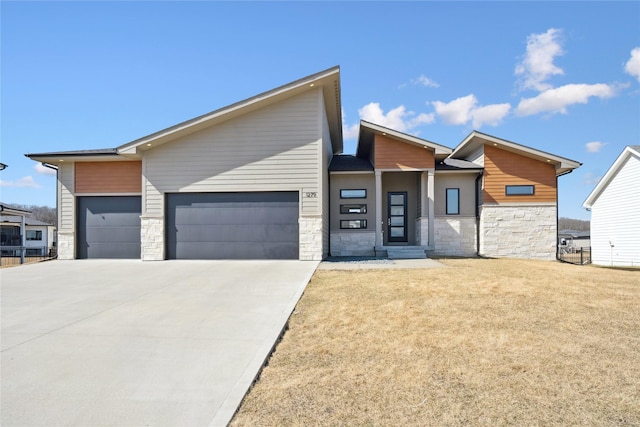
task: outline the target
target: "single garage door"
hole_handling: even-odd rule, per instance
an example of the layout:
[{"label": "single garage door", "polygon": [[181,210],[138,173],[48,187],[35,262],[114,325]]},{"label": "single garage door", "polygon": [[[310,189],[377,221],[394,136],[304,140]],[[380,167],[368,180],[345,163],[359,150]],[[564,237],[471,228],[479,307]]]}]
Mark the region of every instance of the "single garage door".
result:
[{"label": "single garage door", "polygon": [[248,192],[244,193],[182,193],[168,194],[166,200],[167,205],[166,214],[167,233],[166,240],[167,258],[172,259],[298,259],[299,249],[299,198],[297,192]]},{"label": "single garage door", "polygon": [[141,196],[111,196],[89,197],[77,197],[77,257],[82,259],[91,258],[122,258],[139,259],[141,253],[140,246],[141,238],[140,234]]}]

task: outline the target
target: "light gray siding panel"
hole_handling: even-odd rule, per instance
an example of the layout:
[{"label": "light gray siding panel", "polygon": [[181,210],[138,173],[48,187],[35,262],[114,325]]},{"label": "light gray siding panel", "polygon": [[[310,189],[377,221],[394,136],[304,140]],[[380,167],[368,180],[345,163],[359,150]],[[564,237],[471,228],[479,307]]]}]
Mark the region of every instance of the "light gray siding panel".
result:
[{"label": "light gray siding panel", "polygon": [[59,229],[62,231],[72,231],[75,229],[74,220],[74,213],[75,209],[74,202],[74,163],[66,163],[60,165],[58,169],[59,191],[58,198],[59,196]]},{"label": "light gray siding panel", "polygon": [[435,216],[446,216],[446,188],[459,188],[460,206],[460,214],[456,215],[452,215],[453,217],[462,216],[475,216],[476,207],[475,206],[475,182],[476,174],[463,173],[459,174],[455,173],[436,173],[434,181],[435,201],[434,200]]},{"label": "light gray siding panel", "polygon": [[[329,180],[328,166],[330,163],[333,156],[333,152],[328,123],[325,112],[324,103],[321,104],[322,117],[322,123],[323,141],[324,147],[321,147],[322,151],[322,163],[320,166],[322,211],[323,225],[322,229],[323,235],[323,258],[329,255],[329,237],[330,233],[329,228],[330,224],[329,221],[329,199],[330,195],[329,190]],[[322,97],[320,101],[324,101]]]},{"label": "light gray siding panel", "polygon": [[[145,208],[147,214],[161,214],[163,209],[163,193],[176,192],[274,191],[320,191],[318,168],[322,135],[318,118],[320,114],[318,98],[322,96],[320,90],[313,90],[274,105],[195,133],[148,151],[145,155]],[[320,214],[318,199],[301,199],[303,214]]]},{"label": "light gray siding panel", "polygon": [[[636,266],[640,264],[640,159],[632,156],[621,166],[619,171],[609,183],[592,206],[591,226],[592,263],[601,265]],[[612,249],[610,243],[614,245]]]},{"label": "light gray siding panel", "polygon": [[472,153],[468,156],[467,156],[466,160],[474,163],[480,166],[484,167],[484,146],[481,146],[481,147]]}]

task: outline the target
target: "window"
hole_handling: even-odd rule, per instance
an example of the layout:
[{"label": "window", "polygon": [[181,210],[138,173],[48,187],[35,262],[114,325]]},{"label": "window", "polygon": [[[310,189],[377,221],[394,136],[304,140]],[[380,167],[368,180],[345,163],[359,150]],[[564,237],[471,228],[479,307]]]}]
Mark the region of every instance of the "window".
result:
[{"label": "window", "polygon": [[351,205],[340,205],[340,213],[343,214],[366,214],[367,210],[367,205],[365,204],[355,204]]},{"label": "window", "polygon": [[42,231],[40,230],[26,230],[26,240],[33,241],[41,241],[42,239]]},{"label": "window", "polygon": [[341,189],[340,192],[340,198],[343,199],[362,198],[366,198],[366,189]]},{"label": "window", "polygon": [[505,195],[509,196],[528,195],[535,195],[535,185],[505,185]]},{"label": "window", "polygon": [[341,220],[340,223],[340,228],[343,229],[366,229],[367,227],[367,220],[361,219],[357,220]]},{"label": "window", "polygon": [[459,188],[446,188],[446,215],[456,215],[460,214],[460,196],[459,192],[460,192]]}]

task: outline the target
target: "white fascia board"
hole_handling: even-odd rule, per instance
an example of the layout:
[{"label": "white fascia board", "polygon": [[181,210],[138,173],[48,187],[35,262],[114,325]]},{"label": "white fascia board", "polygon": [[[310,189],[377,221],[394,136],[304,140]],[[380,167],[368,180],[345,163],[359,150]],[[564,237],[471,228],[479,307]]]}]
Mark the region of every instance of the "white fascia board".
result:
[{"label": "white fascia board", "polygon": [[586,209],[590,209],[596,201],[601,193],[609,184],[612,179],[618,172],[622,165],[629,157],[634,156],[640,159],[640,152],[628,146],[627,146],[614,162],[582,204]]}]

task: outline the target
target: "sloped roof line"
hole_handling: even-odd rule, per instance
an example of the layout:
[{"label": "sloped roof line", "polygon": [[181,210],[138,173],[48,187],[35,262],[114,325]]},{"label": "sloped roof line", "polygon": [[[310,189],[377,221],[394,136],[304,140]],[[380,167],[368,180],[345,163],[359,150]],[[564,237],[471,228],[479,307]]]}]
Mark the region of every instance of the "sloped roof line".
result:
[{"label": "sloped roof line", "polygon": [[608,185],[615,175],[616,175],[623,164],[629,157],[634,156],[640,159],[640,146],[634,146],[626,146],[621,153],[595,187],[582,204],[586,209],[590,209],[602,192]]},{"label": "sloped roof line", "polygon": [[454,149],[450,157],[455,157],[462,151],[477,137],[489,142],[497,143],[525,153],[549,159],[560,163],[564,163],[572,169],[583,165],[580,162],[544,151],[520,144],[498,137],[474,130]]},{"label": "sloped roof line", "polygon": [[[386,134],[412,143],[431,148],[433,148],[436,154],[449,154],[452,150],[448,147],[419,137],[395,130],[391,128],[363,120],[360,120],[360,132],[362,132],[363,128]],[[360,140],[359,136],[358,140]]]}]

